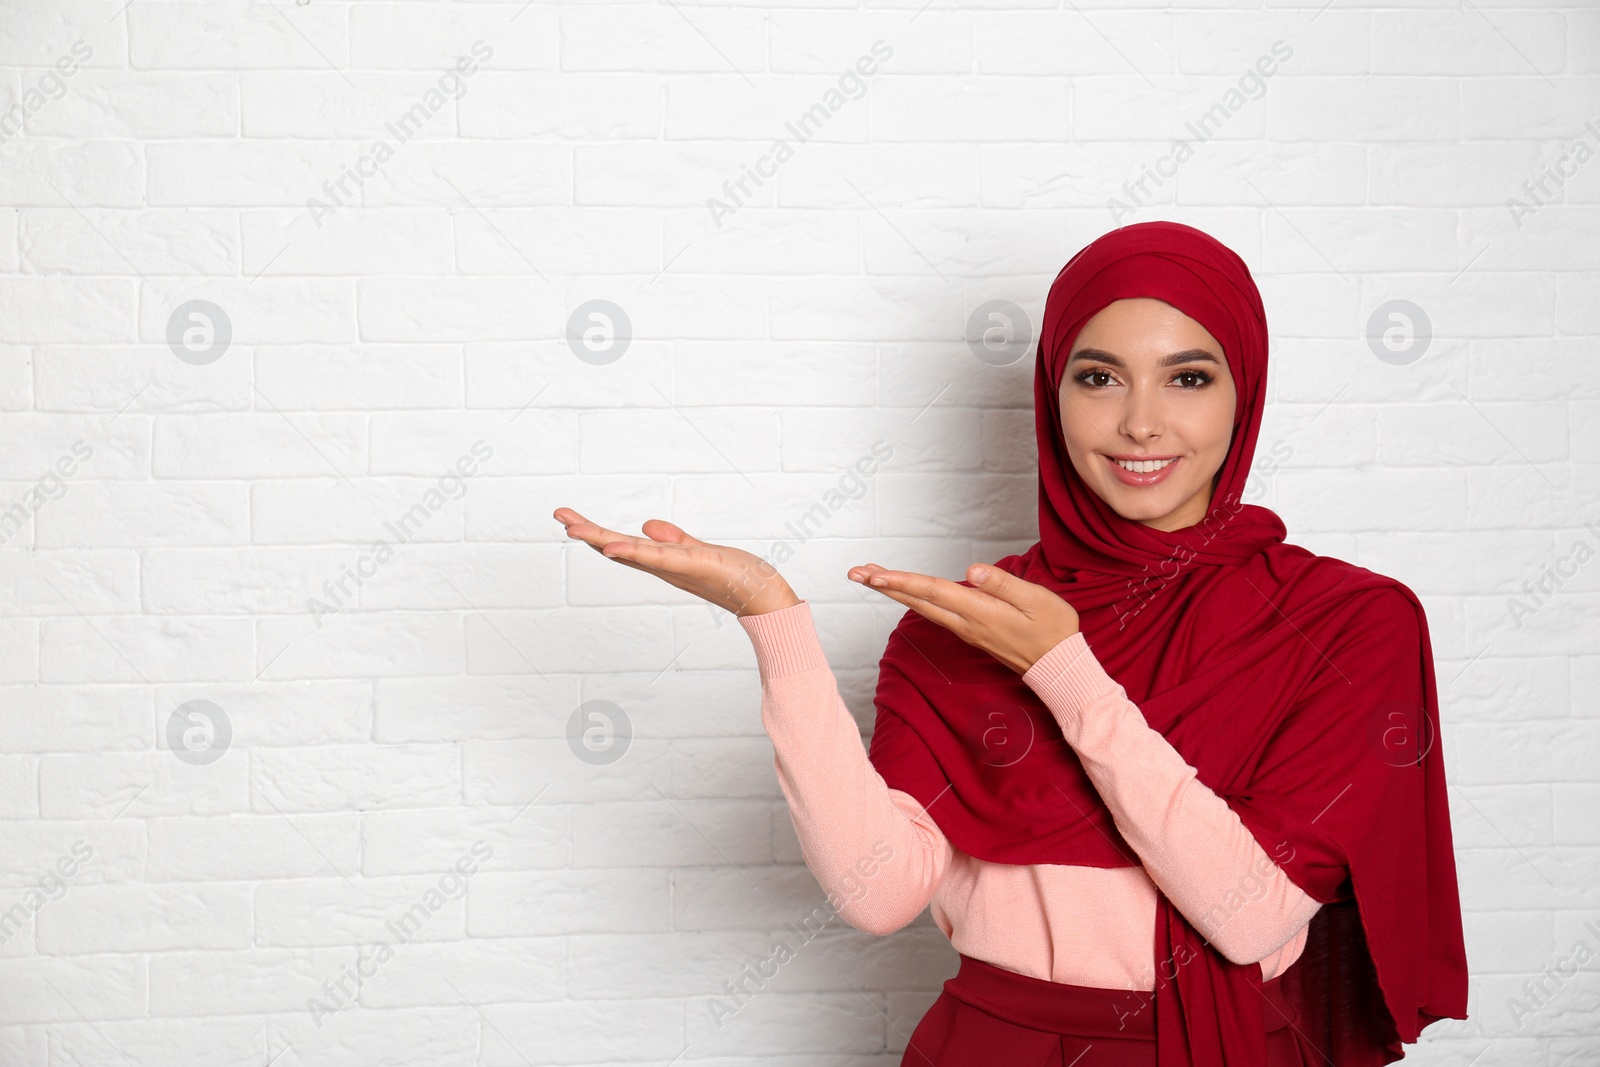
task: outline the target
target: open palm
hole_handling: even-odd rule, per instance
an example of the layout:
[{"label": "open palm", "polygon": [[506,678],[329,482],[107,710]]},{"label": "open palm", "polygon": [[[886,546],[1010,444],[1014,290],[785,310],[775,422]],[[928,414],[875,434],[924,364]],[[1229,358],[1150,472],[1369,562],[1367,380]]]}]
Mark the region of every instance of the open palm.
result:
[{"label": "open palm", "polygon": [[552,516],[565,525],[567,536],[583,541],[606,557],[654,575],[675,586],[738,615],[762,614],[801,602],[773,565],[755,554],[740,549],[708,543],[693,537],[674,524],[660,519],[647,520],[641,527],[645,537],[624,534],[598,526],[569,507],[557,508]]},{"label": "open palm", "polygon": [[849,577],[909,607],[995,657],[1020,675],[1058,644],[1080,631],[1079,615],[1072,605],[1047,587],[1033,583],[991,565],[973,564],[967,570],[968,585],[916,572],[888,570],[874,563],[850,569]]}]

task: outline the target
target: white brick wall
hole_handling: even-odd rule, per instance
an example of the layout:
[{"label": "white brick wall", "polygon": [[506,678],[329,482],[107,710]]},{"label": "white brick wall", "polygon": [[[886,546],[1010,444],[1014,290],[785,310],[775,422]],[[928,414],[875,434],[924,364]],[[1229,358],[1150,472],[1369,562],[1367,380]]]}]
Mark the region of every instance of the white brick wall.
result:
[{"label": "white brick wall", "polygon": [[[1600,907],[1600,563],[1586,561],[1519,626],[1507,605],[1600,522],[1600,161],[1588,158],[1538,202],[1525,190],[1581,143],[1600,154],[1600,14],[1589,0],[1263,0],[768,3],[0,0],[0,1004],[0,1067],[299,1065],[766,1064],[891,1067],[956,956],[927,917],[883,940],[834,923],[719,1028],[711,1004],[823,898],[803,863],[773,775],[749,644],[731,618],[566,541],[550,512],[565,504],[625,530],[662,515],[702,536],[765,552],[881,438],[894,456],[782,569],[814,608],[840,686],[865,728],[878,655],[899,608],[863,599],[842,573],[866,559],[951,575],[1034,539],[1030,358],[997,369],[963,343],[966,318],[984,300],[1009,299],[1037,318],[1053,274],[1076,249],[1117,223],[1171,217],[1214,231],[1252,264],[1267,303],[1275,353],[1263,447],[1288,453],[1264,492],[1299,542],[1402,578],[1426,599],[1438,662],[1473,982],[1470,1021],[1432,1028],[1416,1063],[1574,1067],[1600,1062],[1600,991],[1591,962],[1519,1025],[1508,1002],[1593,933]],[[1417,302],[1432,321],[1431,348],[1408,366],[1380,361],[1364,339],[1373,309],[1394,297]],[[568,315],[594,298],[625,308],[635,336],[620,361],[594,366],[567,348]],[[596,767],[569,747],[570,717],[587,700],[623,708],[634,736],[622,760]],[[213,363],[181,360],[166,340],[174,309],[199,298],[224,309],[232,341]],[[781,136],[795,151],[712,216]],[[226,750],[200,719],[169,720],[196,699],[226,714]],[[1221,126],[1173,168],[1173,148],[1209,110]],[[1253,87],[1240,79],[1280,41],[1291,54]],[[803,144],[785,126],[820,104],[828,120]],[[854,86],[840,80],[861,56],[879,64]]]}]

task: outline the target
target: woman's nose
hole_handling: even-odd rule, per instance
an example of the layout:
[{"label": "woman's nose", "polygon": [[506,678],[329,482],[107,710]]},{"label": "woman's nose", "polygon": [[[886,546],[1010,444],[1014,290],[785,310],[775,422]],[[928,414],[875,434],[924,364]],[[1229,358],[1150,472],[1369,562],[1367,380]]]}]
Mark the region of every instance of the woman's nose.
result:
[{"label": "woman's nose", "polygon": [[1121,429],[1124,434],[1135,439],[1141,439],[1161,433],[1163,420],[1162,403],[1156,390],[1135,386],[1128,390],[1124,408]]}]

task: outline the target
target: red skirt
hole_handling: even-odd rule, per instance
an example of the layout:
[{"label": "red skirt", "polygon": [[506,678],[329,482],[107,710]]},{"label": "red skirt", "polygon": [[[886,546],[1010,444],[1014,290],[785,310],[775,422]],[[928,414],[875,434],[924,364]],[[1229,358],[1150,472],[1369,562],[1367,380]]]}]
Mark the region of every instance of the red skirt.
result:
[{"label": "red skirt", "polygon": [[[944,983],[942,992],[912,1033],[900,1067],[988,1067],[999,1062],[1013,1067],[1157,1067],[1153,993],[1066,984],[1034,978],[961,954],[958,974]],[[1266,1010],[1268,1067],[1315,1067],[1292,1023],[1293,1015],[1274,978],[1261,988],[1276,1010]]]}]

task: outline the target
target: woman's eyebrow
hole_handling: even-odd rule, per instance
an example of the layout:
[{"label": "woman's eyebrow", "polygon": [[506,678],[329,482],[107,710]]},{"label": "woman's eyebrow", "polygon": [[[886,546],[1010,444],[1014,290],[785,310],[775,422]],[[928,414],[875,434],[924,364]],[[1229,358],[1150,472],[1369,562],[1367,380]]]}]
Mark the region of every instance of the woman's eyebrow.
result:
[{"label": "woman's eyebrow", "polygon": [[[1170,354],[1161,358],[1157,365],[1163,367],[1192,362],[1204,362],[1219,363],[1218,358],[1212,353],[1203,349],[1194,348]],[[1083,348],[1073,353],[1069,359],[1068,365],[1081,360],[1102,362],[1118,367],[1126,366],[1121,358],[1103,350],[1092,348]]]}]

